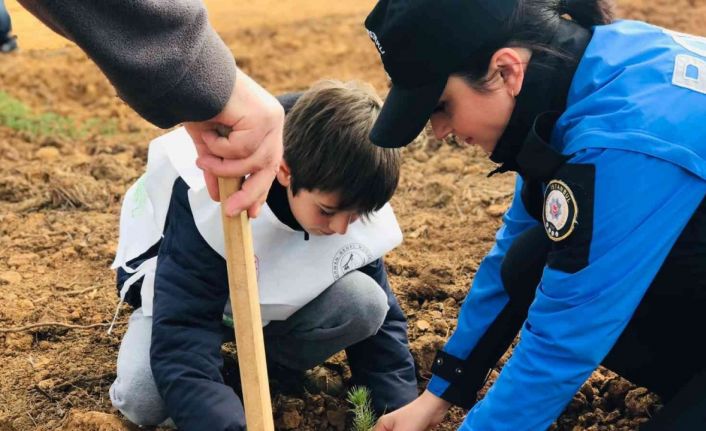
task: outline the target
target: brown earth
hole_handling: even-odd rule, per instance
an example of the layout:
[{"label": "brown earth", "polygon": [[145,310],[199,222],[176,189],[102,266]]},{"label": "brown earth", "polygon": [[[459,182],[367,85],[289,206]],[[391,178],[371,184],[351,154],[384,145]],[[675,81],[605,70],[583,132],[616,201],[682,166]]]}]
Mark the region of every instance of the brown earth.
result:
[{"label": "brown earth", "polygon": [[[78,124],[111,125],[111,133],[90,132],[76,137],[21,133],[0,125],[0,431],[41,430],[130,430],[111,407],[106,391],[115,376],[115,361],[128,310],[123,307],[117,328],[110,336],[105,330],[117,304],[112,272],[108,269],[117,241],[117,224],[121,195],[143,170],[148,141],[162,132],[137,117],[119,100],[106,80],[76,47],[52,34],[12,1],[8,2],[22,50],[0,58],[0,89],[39,112],[51,112],[70,117]],[[420,390],[425,385],[434,351],[455,328],[458,309],[481,259],[493,243],[493,236],[512,194],[512,175],[485,178],[492,166],[480,152],[430,140],[406,149],[402,183],[393,203],[406,236],[405,243],[387,258],[392,284],[408,316],[412,350],[421,368]],[[360,24],[374,1],[334,2],[319,0],[207,1],[213,22],[244,68],[274,93],[305,88],[315,80],[326,77],[368,80],[383,93],[386,82],[375,52]],[[660,406],[658,398],[639,388],[601,368],[582,387],[552,430],[635,430]],[[340,430],[345,427],[345,405],[337,382],[333,395],[311,389],[302,395],[284,395],[277,389],[274,398],[276,419],[279,429]],[[706,0],[623,0],[621,15],[646,20],[687,32],[703,33],[706,22]],[[336,382],[350,378],[337,356],[316,377]],[[440,430],[455,430],[464,413],[454,409]],[[52,325],[31,326],[39,322],[58,322]]]}]

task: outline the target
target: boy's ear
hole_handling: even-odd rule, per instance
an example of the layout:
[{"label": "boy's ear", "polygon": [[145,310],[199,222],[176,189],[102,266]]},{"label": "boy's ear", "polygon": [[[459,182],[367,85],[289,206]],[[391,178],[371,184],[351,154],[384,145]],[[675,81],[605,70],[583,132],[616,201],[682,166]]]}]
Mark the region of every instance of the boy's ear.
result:
[{"label": "boy's ear", "polygon": [[284,187],[288,187],[291,183],[291,172],[286,162],[282,160],[278,169],[276,177],[279,183]]}]

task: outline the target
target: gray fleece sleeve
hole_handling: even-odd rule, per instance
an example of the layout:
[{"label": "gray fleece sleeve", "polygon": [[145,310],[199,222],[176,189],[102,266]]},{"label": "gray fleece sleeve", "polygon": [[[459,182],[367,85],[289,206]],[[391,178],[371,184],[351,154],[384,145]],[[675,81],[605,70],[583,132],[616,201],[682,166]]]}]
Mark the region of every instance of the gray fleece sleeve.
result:
[{"label": "gray fleece sleeve", "polygon": [[184,121],[199,121],[211,118],[221,111],[230,97],[235,81],[235,62],[230,51],[210,25],[203,2],[199,0],[18,0],[31,12],[55,31],[78,44],[100,68],[116,88],[120,97],[144,118],[163,129]]}]

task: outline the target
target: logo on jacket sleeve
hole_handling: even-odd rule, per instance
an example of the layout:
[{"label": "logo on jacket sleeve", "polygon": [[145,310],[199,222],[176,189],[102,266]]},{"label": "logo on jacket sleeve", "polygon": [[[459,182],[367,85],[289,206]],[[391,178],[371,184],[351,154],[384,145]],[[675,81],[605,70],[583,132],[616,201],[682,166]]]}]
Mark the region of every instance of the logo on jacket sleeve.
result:
[{"label": "logo on jacket sleeve", "polygon": [[337,251],[333,259],[332,266],[334,280],[337,280],[344,275],[349,272],[362,267],[374,259],[370,250],[362,244],[358,243],[352,243],[343,247]]},{"label": "logo on jacket sleeve", "polygon": [[544,200],[543,221],[545,230],[549,238],[553,241],[560,241],[568,237],[573,231],[575,227],[578,213],[577,205],[572,191],[565,182],[557,180],[551,180],[546,188]]}]

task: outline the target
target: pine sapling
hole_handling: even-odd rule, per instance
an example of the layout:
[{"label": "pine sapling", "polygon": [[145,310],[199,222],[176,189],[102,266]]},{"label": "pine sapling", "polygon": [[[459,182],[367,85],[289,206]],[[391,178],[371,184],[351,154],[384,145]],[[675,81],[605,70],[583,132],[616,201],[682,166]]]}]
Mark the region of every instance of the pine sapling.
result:
[{"label": "pine sapling", "polygon": [[354,386],[349,391],[347,395],[347,400],[353,406],[350,410],[354,415],[352,426],[352,431],[371,431],[375,425],[376,419],[371,403],[371,395],[368,388],[361,386]]}]

